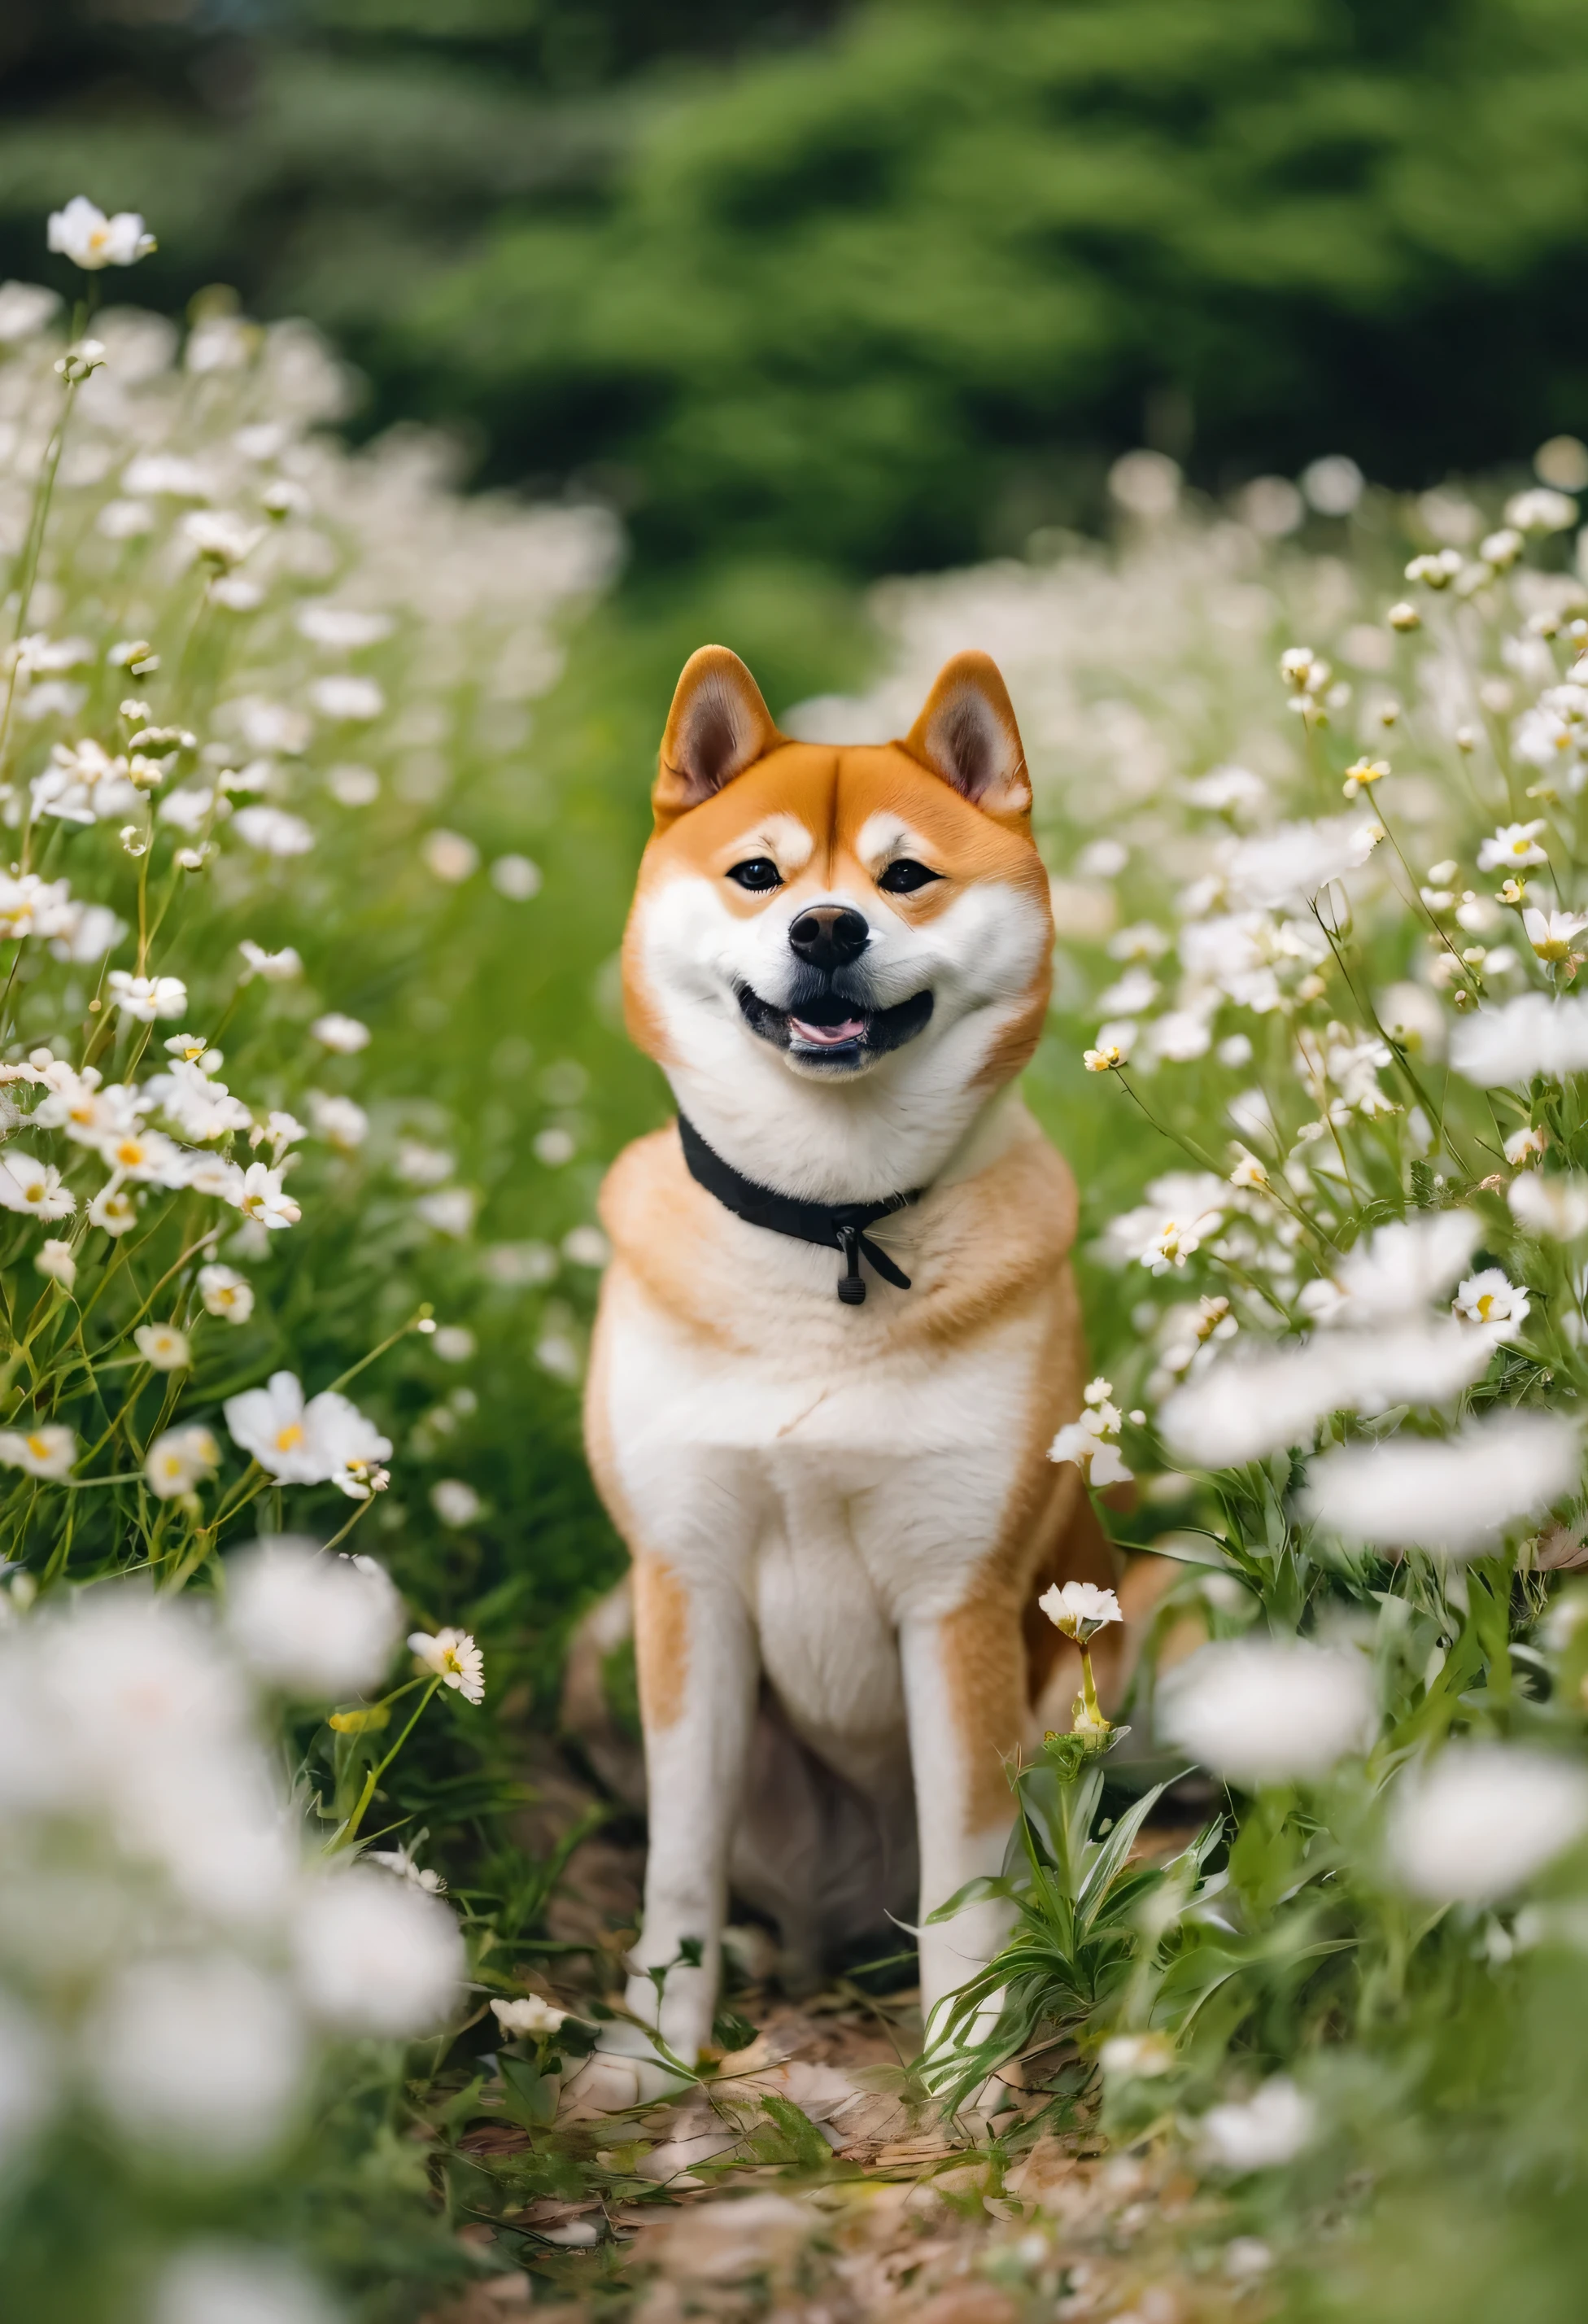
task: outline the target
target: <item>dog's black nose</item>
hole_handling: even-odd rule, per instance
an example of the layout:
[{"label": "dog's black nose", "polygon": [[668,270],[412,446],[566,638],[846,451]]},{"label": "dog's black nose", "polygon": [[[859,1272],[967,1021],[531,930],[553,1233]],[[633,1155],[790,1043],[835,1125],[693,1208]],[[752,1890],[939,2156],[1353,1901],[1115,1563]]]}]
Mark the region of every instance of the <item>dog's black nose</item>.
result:
[{"label": "dog's black nose", "polygon": [[865,949],[869,936],[868,924],[861,914],[845,906],[825,905],[807,908],[794,920],[788,930],[790,945],[803,961],[820,971],[831,972],[856,960]]}]

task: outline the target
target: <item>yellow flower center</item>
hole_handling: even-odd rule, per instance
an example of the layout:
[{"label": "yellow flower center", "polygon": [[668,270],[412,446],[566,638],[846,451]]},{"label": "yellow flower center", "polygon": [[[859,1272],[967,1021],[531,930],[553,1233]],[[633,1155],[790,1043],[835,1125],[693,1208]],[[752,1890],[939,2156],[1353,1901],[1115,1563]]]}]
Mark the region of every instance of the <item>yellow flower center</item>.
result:
[{"label": "yellow flower center", "polygon": [[282,1452],[289,1451],[302,1444],[305,1440],[305,1431],[300,1423],[295,1422],[289,1424],[279,1432],[275,1440],[276,1449]]},{"label": "yellow flower center", "polygon": [[124,1167],[135,1167],[143,1159],[144,1152],[141,1141],[130,1139],[120,1142],[115,1150],[117,1161]]},{"label": "yellow flower center", "polygon": [[46,1191],[45,1183],[40,1179],[27,1183],[23,1189],[24,1199],[32,1204],[41,1203],[44,1198]]},{"label": "yellow flower center", "polygon": [[29,1450],[35,1459],[42,1460],[48,1457],[50,1449],[47,1441],[40,1433],[34,1432],[29,1434],[26,1441]]},{"label": "yellow flower center", "polygon": [[461,1676],[463,1669],[462,1663],[454,1648],[447,1647],[443,1650],[441,1658],[444,1668],[447,1673]]},{"label": "yellow flower center", "polygon": [[1495,1303],[1494,1295],[1481,1295],[1476,1304],[1480,1319],[1485,1322],[1491,1321]]}]

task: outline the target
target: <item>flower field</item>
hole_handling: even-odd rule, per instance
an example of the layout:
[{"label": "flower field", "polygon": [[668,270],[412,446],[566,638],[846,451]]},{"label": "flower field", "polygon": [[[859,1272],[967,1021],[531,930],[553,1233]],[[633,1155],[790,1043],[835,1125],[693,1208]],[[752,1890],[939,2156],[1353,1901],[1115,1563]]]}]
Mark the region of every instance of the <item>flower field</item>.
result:
[{"label": "flower field", "polygon": [[[1574,2314],[1581,2271],[1588,1893],[1588,1591],[1582,1501],[1588,929],[1588,596],[1576,530],[1588,452],[1562,438],[1510,483],[1391,501],[1337,459],[1207,505],[1153,453],[1117,464],[1112,546],[1049,535],[1017,562],[879,589],[866,691],[813,694],[857,668],[849,615],[766,575],[727,609],[750,636],[808,623],[790,732],[863,740],[903,732],[941,660],[969,645],[996,656],[1022,719],[1060,932],[1054,1010],[1027,1093],[1078,1172],[1093,1371],[1084,1413],[1052,1449],[1084,1470],[1115,1538],[1166,1576],[1130,1702],[1106,1714],[1092,1689],[1018,1787],[1008,1948],[917,2062],[907,2000],[841,1980],[829,2016],[886,2030],[894,2066],[769,2066],[773,1997],[748,1941],[712,2069],[683,2105],[601,2125],[555,2120],[559,2075],[620,1984],[621,1897],[597,1934],[553,1909],[605,1803],[527,1844],[570,1624],[619,1566],[579,1462],[574,1397],[603,1244],[592,1219],[602,1166],[665,1102],[620,1032],[612,969],[661,710],[697,612],[613,605],[620,536],[601,510],[462,497],[439,442],[400,433],[353,452],[334,437],[352,386],[318,339],[206,296],[185,331],[97,295],[142,254],[143,225],[70,205],[51,226],[85,297],[0,287],[0,538],[12,568],[0,699],[0,2249],[9,2311],[50,2324],[278,2324],[527,2312],[1036,2318]],[[971,2162],[944,2113],[993,2074],[1010,2098]],[[1096,1589],[1049,1609],[1084,1644],[1117,1609]],[[961,2030],[996,1993],[1001,2019],[975,2046]]]}]

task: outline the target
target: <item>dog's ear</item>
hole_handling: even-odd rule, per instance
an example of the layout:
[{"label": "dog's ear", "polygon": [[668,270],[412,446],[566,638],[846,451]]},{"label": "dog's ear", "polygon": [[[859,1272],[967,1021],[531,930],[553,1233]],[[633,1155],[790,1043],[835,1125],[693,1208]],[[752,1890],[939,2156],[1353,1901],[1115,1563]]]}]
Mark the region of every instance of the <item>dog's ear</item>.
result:
[{"label": "dog's ear", "polygon": [[968,650],[956,655],[941,669],[918,719],[901,746],[912,756],[958,790],[968,801],[993,816],[1022,818],[1030,813],[1032,793],[1021,737],[1008,693],[997,667],[986,653]]},{"label": "dog's ear", "polygon": [[712,644],[698,649],[686,662],[677,685],[662,742],[653,803],[658,821],[670,820],[710,798],[784,740],[772,720],[756,682],[745,664],[727,648]]}]

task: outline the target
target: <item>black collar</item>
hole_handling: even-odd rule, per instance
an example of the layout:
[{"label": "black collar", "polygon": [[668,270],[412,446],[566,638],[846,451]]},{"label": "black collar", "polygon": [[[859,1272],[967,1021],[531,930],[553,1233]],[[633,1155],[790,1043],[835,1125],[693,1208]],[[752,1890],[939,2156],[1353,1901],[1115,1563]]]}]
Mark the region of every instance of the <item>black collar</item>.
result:
[{"label": "black collar", "polygon": [[838,1297],[846,1304],[861,1305],[867,1295],[858,1263],[862,1255],[884,1280],[903,1290],[911,1288],[910,1279],[865,1231],[877,1222],[920,1201],[925,1189],[896,1194],[876,1202],[831,1204],[794,1197],[763,1186],[741,1175],[711,1148],[682,1112],[677,1122],[685,1162],[693,1179],[732,1213],[751,1224],[816,1245],[842,1250],[847,1270],[837,1280]]}]

